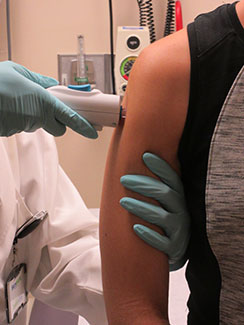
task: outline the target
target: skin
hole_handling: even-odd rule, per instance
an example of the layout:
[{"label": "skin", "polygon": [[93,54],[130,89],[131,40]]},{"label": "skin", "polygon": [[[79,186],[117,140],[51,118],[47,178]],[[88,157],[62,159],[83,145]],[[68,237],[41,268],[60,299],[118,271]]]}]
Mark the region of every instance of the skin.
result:
[{"label": "skin", "polygon": [[[120,207],[119,200],[123,197],[128,196],[145,200],[145,198],[126,189],[120,184],[120,176],[127,174],[140,174],[153,176],[144,165],[141,158],[143,153],[147,151],[154,153],[164,158],[178,173],[179,165],[177,157],[178,144],[183,130],[188,106],[190,69],[190,58],[186,30],[182,31],[154,43],[142,52],[133,67],[127,89],[126,100],[124,104],[127,108],[126,122],[115,130],[110,147],[105,175],[101,208],[100,237],[102,260],[102,268],[104,291],[109,325],[144,324],[168,324],[168,260],[166,255],[147,245],[133,233],[132,226],[136,223],[145,224],[159,232],[161,231],[158,227],[150,225]],[[148,202],[158,203],[147,198]]]},{"label": "skin", "polygon": [[238,2],[236,6],[236,9],[238,17],[243,27],[244,27],[244,1],[243,0],[239,2]]},{"label": "skin", "polygon": [[[186,118],[189,98],[190,72],[190,55],[186,28],[152,44],[144,50],[136,61],[131,72],[124,103],[127,109],[126,122],[115,130],[112,139],[108,156],[105,174],[101,207],[100,232],[100,239],[104,293],[109,325],[149,325],[168,324],[168,261],[166,255],[147,245],[133,233],[132,226],[136,223],[144,224],[161,233],[158,227],[150,225],[123,209],[119,203],[120,198],[127,196],[158,204],[156,201],[143,197],[124,188],[120,183],[120,176],[127,174],[136,174],[147,175],[156,178],[145,166],[141,158],[143,153],[147,151],[161,156],[180,174],[180,168],[177,153]],[[237,4],[237,13],[243,26],[244,24],[244,0]]]}]

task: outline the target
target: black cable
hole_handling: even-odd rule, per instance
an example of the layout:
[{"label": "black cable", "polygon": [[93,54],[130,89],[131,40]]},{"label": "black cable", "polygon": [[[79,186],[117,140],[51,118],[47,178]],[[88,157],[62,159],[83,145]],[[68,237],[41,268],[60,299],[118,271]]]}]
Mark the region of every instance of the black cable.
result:
[{"label": "black cable", "polygon": [[150,0],[137,0],[137,1],[139,8],[140,22],[140,26],[148,26],[149,30],[150,37],[150,41],[151,43],[155,41],[156,39],[155,27],[154,25],[153,10],[152,1]]},{"label": "black cable", "polygon": [[167,8],[166,17],[165,25],[164,36],[166,36],[173,33],[175,30],[175,1],[173,0],[168,0]]},{"label": "black cable", "polygon": [[155,41],[156,41],[155,28],[154,23],[153,12],[152,1],[150,0],[151,1],[147,1],[148,14],[147,18],[149,30],[150,35],[150,39],[151,43]]},{"label": "black cable", "polygon": [[116,94],[115,85],[114,65],[114,54],[113,37],[113,17],[112,4],[112,0],[109,0],[109,6],[110,24],[110,48],[111,66],[111,70],[112,86],[112,90],[113,94]]},{"label": "black cable", "polygon": [[147,24],[147,15],[144,9],[145,9],[144,6],[143,0],[137,0],[137,1],[139,8],[139,14],[140,26],[146,26]]},{"label": "black cable", "polygon": [[6,15],[7,31],[7,37],[8,53],[8,60],[11,60],[12,58],[11,41],[10,24],[10,9],[9,0],[6,0]]}]

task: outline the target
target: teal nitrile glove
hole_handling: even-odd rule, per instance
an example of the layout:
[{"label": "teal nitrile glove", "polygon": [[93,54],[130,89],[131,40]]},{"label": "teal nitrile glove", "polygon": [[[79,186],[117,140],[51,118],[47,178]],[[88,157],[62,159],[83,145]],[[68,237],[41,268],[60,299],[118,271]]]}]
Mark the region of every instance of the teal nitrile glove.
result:
[{"label": "teal nitrile glove", "polygon": [[170,271],[176,270],[182,267],[186,261],[186,251],[188,246],[190,235],[190,218],[185,203],[183,186],[178,175],[166,162],[155,155],[150,153],[144,153],[143,158],[144,162],[151,171],[160,178],[160,181],[151,177],[139,175],[126,175],[121,177],[121,182],[123,186],[133,191],[154,199],[158,201],[161,206],[150,204],[142,201],[127,197],[121,199],[120,204],[127,210],[137,216],[153,224],[157,225],[163,229],[165,236],[160,234],[149,228],[139,224],[134,224],[134,230],[137,235],[147,243],[157,249],[166,253],[169,257],[169,263]]},{"label": "teal nitrile glove", "polygon": [[32,132],[41,127],[55,136],[60,136],[64,134],[67,126],[71,128],[75,131],[89,138],[97,138],[97,131],[92,127],[90,123],[44,89],[58,84],[55,79],[32,72],[24,67],[11,61],[0,62],[0,136],[8,136],[23,131]]}]

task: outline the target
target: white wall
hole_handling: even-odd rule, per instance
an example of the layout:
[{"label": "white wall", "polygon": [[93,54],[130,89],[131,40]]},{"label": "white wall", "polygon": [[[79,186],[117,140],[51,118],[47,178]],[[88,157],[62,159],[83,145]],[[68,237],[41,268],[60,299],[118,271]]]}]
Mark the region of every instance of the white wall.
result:
[{"label": "white wall", "polygon": [[[109,53],[109,13],[108,0],[20,0],[10,0],[11,10],[11,28],[13,60],[35,71],[57,78],[57,54],[76,53],[76,36],[82,33],[85,37],[86,53]],[[80,192],[88,207],[99,207],[102,183],[107,150],[112,133],[112,129],[105,129],[100,135],[99,139],[95,141],[85,139],[69,130],[64,137],[56,139],[62,165]],[[113,0],[113,6],[115,31],[117,25],[137,25],[139,20],[137,2],[136,0]],[[182,0],[182,6],[185,25],[201,12],[211,10],[224,2],[220,0]],[[166,1],[153,0],[157,38],[162,37],[163,33]],[[6,59],[5,4],[5,0],[0,5],[0,60]]]},{"label": "white wall", "polygon": [[187,0],[181,0],[184,12],[184,23],[187,24],[193,20],[198,14],[210,11],[223,4],[228,3],[232,3],[236,1],[214,0],[197,0],[193,1]]}]

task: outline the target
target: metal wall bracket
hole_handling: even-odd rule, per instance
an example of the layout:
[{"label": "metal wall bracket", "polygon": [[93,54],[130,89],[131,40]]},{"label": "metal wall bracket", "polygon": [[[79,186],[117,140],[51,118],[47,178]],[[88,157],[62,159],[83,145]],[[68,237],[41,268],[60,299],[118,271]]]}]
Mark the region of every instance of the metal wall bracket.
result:
[{"label": "metal wall bracket", "polygon": [[[108,93],[108,94],[112,93],[111,70],[111,60],[109,54],[88,54],[84,56],[87,68],[87,72],[89,83],[91,84],[104,93]],[[58,54],[58,75],[59,83],[63,85],[75,84],[75,79],[77,60],[77,55],[73,54]]]}]

